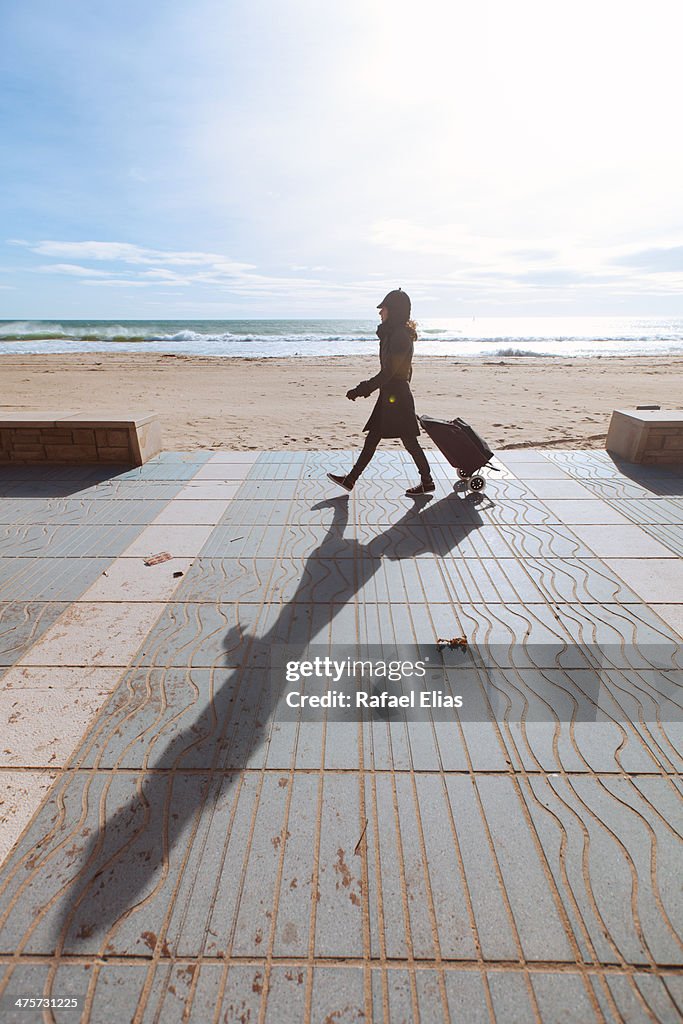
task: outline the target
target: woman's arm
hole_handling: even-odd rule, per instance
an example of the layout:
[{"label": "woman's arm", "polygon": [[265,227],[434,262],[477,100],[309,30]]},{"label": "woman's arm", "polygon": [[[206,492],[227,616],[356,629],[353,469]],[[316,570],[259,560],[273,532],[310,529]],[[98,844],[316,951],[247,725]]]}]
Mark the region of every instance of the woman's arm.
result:
[{"label": "woman's arm", "polygon": [[406,329],[397,329],[389,336],[388,343],[381,352],[381,369],[376,375],[369,379],[361,382],[355,390],[360,397],[367,397],[379,388],[387,384],[399,374],[403,374],[402,379],[408,379],[412,356],[413,342],[410,335]]}]

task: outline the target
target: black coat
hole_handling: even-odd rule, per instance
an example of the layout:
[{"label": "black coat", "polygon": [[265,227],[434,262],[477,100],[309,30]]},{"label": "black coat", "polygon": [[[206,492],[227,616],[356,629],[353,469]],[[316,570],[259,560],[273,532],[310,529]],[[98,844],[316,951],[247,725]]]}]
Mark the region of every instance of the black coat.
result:
[{"label": "black coat", "polygon": [[379,388],[379,395],[371,415],[363,429],[365,431],[379,431],[381,438],[414,437],[420,434],[415,411],[414,401],[409,382],[412,376],[412,360],[415,334],[407,325],[393,325],[385,323],[378,327],[380,367],[379,373],[358,385],[358,391],[363,397],[367,397]]}]

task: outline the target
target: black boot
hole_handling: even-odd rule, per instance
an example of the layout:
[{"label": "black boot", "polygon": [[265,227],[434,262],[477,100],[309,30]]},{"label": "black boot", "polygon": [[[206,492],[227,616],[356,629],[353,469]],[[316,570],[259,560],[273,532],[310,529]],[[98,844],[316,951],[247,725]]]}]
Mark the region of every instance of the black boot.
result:
[{"label": "black boot", "polygon": [[405,494],[408,496],[416,496],[435,492],[435,484],[431,476],[425,480],[422,480],[420,484],[406,490]]},{"label": "black boot", "polygon": [[355,483],[348,475],[335,474],[327,472],[327,476],[331,481],[349,492],[352,490]]}]

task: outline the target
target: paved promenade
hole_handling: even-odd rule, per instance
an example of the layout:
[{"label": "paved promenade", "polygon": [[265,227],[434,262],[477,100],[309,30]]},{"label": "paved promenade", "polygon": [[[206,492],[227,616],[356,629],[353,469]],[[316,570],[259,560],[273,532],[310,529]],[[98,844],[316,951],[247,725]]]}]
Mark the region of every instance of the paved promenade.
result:
[{"label": "paved promenade", "polygon": [[[405,452],[381,451],[349,496],[337,492],[324,473],[349,469],[352,452],[164,453],[141,468],[119,473],[99,467],[2,468],[0,482],[0,1021],[197,1022],[288,1024],[543,1022],[679,1022],[683,1014],[683,472],[616,465],[604,451],[501,451],[484,494],[467,496],[444,459],[432,452],[437,494],[414,502],[402,494],[416,473]],[[319,722],[285,710],[272,663],[285,644],[288,657],[370,651],[424,658],[464,704],[459,712],[331,715]],[[15,998],[49,995],[80,999],[81,1011],[14,1009]],[[446,648],[436,641],[463,636],[468,648]],[[163,551],[172,559],[146,566],[145,559]]]}]

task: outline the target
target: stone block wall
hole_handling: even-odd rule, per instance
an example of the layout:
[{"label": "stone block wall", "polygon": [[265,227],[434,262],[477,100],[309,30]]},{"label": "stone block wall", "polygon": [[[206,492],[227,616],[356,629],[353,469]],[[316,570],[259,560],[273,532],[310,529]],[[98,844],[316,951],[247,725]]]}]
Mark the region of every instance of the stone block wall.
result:
[{"label": "stone block wall", "polygon": [[656,465],[683,464],[683,410],[614,410],[610,424],[606,444],[607,450],[634,463]]},{"label": "stone block wall", "polygon": [[144,414],[130,418],[102,419],[85,418],[85,414],[64,414],[58,419],[52,414],[17,414],[17,416],[0,420],[0,463],[112,463],[140,465],[162,448],[159,422],[153,414]]}]

